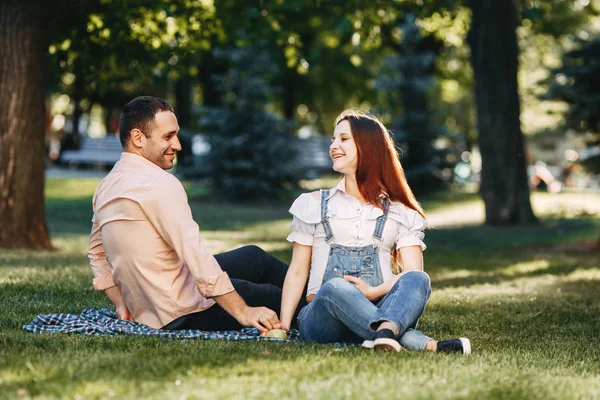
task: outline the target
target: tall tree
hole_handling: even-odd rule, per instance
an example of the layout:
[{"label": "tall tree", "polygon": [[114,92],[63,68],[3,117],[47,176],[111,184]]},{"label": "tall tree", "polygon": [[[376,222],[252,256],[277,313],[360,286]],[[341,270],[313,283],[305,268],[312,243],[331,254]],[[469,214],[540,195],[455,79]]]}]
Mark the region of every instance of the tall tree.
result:
[{"label": "tall tree", "polygon": [[[587,148],[581,152],[579,161],[589,172],[600,174],[600,117],[597,112],[600,107],[600,35],[591,40],[583,41],[582,39],[579,47],[564,54],[562,67],[553,70],[550,80],[549,90],[545,98],[564,101],[568,104],[568,109],[564,116],[565,120],[563,130],[571,130],[580,134],[585,140]],[[595,248],[600,251],[600,236],[596,242]]]},{"label": "tall tree", "polygon": [[469,38],[475,81],[475,91],[479,136],[478,140],[482,158],[481,191],[486,211],[486,224],[494,225],[531,223],[537,221],[531,207],[525,156],[523,135],[520,124],[520,104],[517,81],[518,63],[518,47],[516,37],[517,15],[513,1],[473,0],[471,4],[472,12],[472,21]]},{"label": "tall tree", "polygon": [[44,145],[45,123],[45,101],[48,67],[49,23],[48,16],[49,2],[42,0],[3,0],[0,4],[0,91],[0,172],[0,247],[15,248],[52,248],[45,220],[44,205]]},{"label": "tall tree", "polygon": [[409,183],[417,195],[432,190],[439,189],[442,183],[439,172],[444,155],[434,148],[433,143],[444,131],[432,119],[432,113],[429,103],[429,93],[433,84],[434,63],[441,44],[431,37],[423,37],[420,31],[414,14],[407,14],[398,28],[402,30],[402,41],[395,46],[398,55],[388,57],[383,60],[380,74],[375,85],[384,95],[381,110],[393,115],[388,127],[393,131],[396,143],[400,147],[402,162]]},{"label": "tall tree", "polygon": [[[564,116],[565,120],[563,128],[571,130],[585,136],[587,144],[591,147],[600,146],[600,116],[597,112],[600,108],[600,36],[590,40],[580,40],[579,47],[565,53],[562,60],[562,67],[552,70],[549,89],[545,98],[563,101],[568,104],[568,109]],[[595,173],[600,173],[600,158],[597,162],[586,166]],[[594,158],[590,157],[590,162]]]},{"label": "tall tree", "polygon": [[220,53],[231,64],[225,76],[218,77],[218,85],[223,101],[223,106],[216,108],[205,107],[200,124],[208,136],[211,147],[209,162],[211,167],[213,185],[219,195],[238,201],[259,198],[268,198],[284,194],[286,190],[297,187],[297,174],[295,163],[295,150],[290,145],[291,139],[287,133],[290,129],[289,123],[273,113],[266,110],[274,88],[268,84],[270,76],[275,67],[268,53],[258,46],[254,48],[221,49]]}]

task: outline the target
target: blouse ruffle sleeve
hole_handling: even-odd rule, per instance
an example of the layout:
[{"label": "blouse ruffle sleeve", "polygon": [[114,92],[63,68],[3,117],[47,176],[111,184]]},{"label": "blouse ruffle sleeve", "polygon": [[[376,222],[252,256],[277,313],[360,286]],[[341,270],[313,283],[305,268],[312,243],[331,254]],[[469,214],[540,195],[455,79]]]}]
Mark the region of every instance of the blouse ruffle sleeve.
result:
[{"label": "blouse ruffle sleeve", "polygon": [[295,242],[303,245],[312,246],[317,225],[320,223],[320,198],[318,201],[311,193],[306,193],[299,196],[294,202],[289,210],[293,217],[290,227],[292,231],[287,238],[288,242]]},{"label": "blouse ruffle sleeve", "polygon": [[426,220],[417,212],[400,204],[393,204],[390,209],[389,217],[393,220],[399,222],[399,230],[396,242],[396,249],[417,245],[420,246],[423,252],[427,247],[423,240],[425,235],[424,232],[427,226]]}]

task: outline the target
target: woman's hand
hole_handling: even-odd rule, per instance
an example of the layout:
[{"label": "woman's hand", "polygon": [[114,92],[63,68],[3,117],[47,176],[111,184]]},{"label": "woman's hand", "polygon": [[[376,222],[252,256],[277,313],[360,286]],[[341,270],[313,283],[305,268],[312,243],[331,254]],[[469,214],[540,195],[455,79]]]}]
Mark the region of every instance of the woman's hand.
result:
[{"label": "woman's hand", "polygon": [[280,322],[281,323],[275,324],[273,329],[279,329],[284,330],[287,334],[289,331],[289,327]]},{"label": "woman's hand", "polygon": [[[274,324],[272,329],[280,329],[286,332],[287,333],[289,333],[289,327],[280,322],[275,324]],[[265,331],[261,332],[260,336],[262,337],[266,336],[269,331],[268,329],[267,331]]]},{"label": "woman's hand", "polygon": [[376,287],[371,286],[361,279],[351,275],[344,275],[344,279],[354,284],[363,294],[367,299],[371,301],[375,300],[380,297],[379,292]]}]

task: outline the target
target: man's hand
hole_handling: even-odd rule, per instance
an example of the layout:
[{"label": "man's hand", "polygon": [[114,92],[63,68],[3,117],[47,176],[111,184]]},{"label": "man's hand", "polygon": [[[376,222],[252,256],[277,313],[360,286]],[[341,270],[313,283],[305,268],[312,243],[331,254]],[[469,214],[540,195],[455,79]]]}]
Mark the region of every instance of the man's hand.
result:
[{"label": "man's hand", "polygon": [[344,279],[354,284],[363,294],[367,299],[371,301],[375,300],[379,297],[378,292],[375,287],[371,286],[361,279],[351,275],[344,275]]},{"label": "man's hand", "polygon": [[125,304],[124,299],[120,290],[119,286],[116,285],[109,288],[105,289],[105,293],[113,304],[115,305],[117,318],[124,320],[128,320],[133,321],[134,319],[130,312]]},{"label": "man's hand", "polygon": [[256,328],[263,332],[273,329],[280,323],[279,319],[276,313],[268,308],[264,307],[246,307],[246,308],[238,320],[242,326],[251,326]]},{"label": "man's hand", "polygon": [[215,296],[214,299],[219,305],[239,322],[242,326],[249,327],[254,327],[263,332],[273,329],[274,325],[281,323],[276,313],[270,309],[265,307],[249,307],[237,292],[233,291],[219,296]]},{"label": "man's hand", "polygon": [[130,312],[125,304],[120,305],[116,306],[116,315],[118,319],[133,321],[134,319]]}]

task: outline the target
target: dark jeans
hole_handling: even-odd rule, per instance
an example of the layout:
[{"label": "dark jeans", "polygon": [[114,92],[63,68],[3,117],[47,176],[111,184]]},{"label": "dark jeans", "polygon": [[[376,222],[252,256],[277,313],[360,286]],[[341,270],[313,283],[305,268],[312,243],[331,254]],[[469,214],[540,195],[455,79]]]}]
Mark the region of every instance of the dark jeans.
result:
[{"label": "dark jeans", "polygon": [[[221,267],[229,276],[235,289],[248,305],[253,307],[264,306],[276,312],[279,316],[280,312],[282,289],[288,265],[256,246],[246,246],[231,251],[215,255],[217,261]],[[196,329],[209,331],[226,330],[238,330],[243,327],[233,317],[216,303],[207,310],[182,316],[167,324],[162,329],[174,330],[187,329]],[[296,317],[299,310],[306,305],[305,294],[304,292],[291,325],[296,326]]]}]

